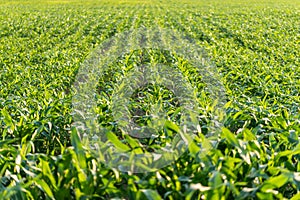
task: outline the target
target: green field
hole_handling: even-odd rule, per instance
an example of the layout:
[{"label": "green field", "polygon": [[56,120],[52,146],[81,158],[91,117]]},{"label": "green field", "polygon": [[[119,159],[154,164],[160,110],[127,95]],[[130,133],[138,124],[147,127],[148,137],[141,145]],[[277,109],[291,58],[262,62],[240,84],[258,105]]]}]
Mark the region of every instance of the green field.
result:
[{"label": "green field", "polygon": [[[0,0],[0,199],[168,199],[300,199],[300,14],[300,0],[270,0],[266,1],[250,0],[208,1],[180,0],[123,0],[119,1],[87,0],[48,1],[26,0],[8,1]],[[109,65],[108,69],[96,85],[99,90],[95,96],[97,103],[96,113],[98,122],[109,130],[110,140],[116,147],[145,152],[144,145],[151,151],[169,144],[176,133],[176,123],[180,117],[180,105],[172,92],[160,85],[149,85],[139,90],[131,98],[130,113],[139,117],[134,121],[142,126],[152,120],[146,117],[151,111],[151,105],[157,101],[162,102],[170,120],[154,139],[131,139],[124,135],[112,114],[112,96],[119,86],[117,81],[125,78],[133,66],[143,63],[161,63],[181,70],[195,90],[202,120],[199,132],[194,135],[193,142],[180,158],[157,171],[146,173],[123,172],[116,168],[112,168],[99,161],[99,155],[79,141],[77,130],[71,125],[74,121],[72,99],[75,93],[72,87],[83,64],[102,43],[119,34],[142,27],[169,28],[192,40],[194,45],[204,50],[211,64],[216,68],[220,81],[224,87],[226,102],[223,107],[222,124],[214,139],[212,148],[204,154],[202,150],[210,131],[208,127],[213,118],[214,99],[205,90],[206,84],[193,65],[181,55],[158,49],[128,49],[131,55],[121,55]]]}]

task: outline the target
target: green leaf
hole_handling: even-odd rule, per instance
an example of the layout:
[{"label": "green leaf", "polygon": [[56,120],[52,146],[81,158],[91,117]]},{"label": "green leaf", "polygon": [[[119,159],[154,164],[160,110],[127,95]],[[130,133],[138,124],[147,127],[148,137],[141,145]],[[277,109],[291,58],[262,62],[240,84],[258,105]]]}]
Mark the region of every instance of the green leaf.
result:
[{"label": "green leaf", "polygon": [[278,176],[274,177],[272,177],[265,182],[261,188],[261,191],[266,192],[268,190],[272,189],[279,188],[284,185],[288,182],[292,180],[293,178],[293,174],[285,173],[283,173]]},{"label": "green leaf", "polygon": [[231,145],[235,146],[239,146],[238,140],[237,140],[236,136],[232,133],[231,132],[231,131],[224,127],[222,129],[222,137],[226,139]]},{"label": "green leaf", "polygon": [[162,199],[161,197],[156,190],[147,189],[143,189],[141,190],[140,190],[145,196],[148,200],[158,200]]},{"label": "green leaf", "polygon": [[78,133],[75,127],[72,127],[71,136],[71,142],[75,150],[76,154],[77,155],[80,166],[82,169],[86,169],[86,158],[83,147],[82,148],[82,144],[79,138]]},{"label": "green leaf", "polygon": [[165,123],[165,127],[177,133],[181,130],[180,129],[176,124],[169,120],[166,120]]},{"label": "green leaf", "polygon": [[113,143],[116,148],[120,151],[126,152],[130,151],[130,148],[126,145],[121,142],[115,134],[109,131],[106,134],[107,137],[109,141]]},{"label": "green leaf", "polygon": [[300,198],[300,192],[299,192],[293,196],[290,200],[299,200]]},{"label": "green leaf", "polygon": [[267,193],[257,192],[256,194],[259,199],[264,200],[265,199],[266,200],[266,199],[270,200],[274,198],[273,197],[272,193]]},{"label": "green leaf", "polygon": [[44,176],[48,177],[52,185],[55,189],[57,189],[56,182],[54,177],[49,166],[49,163],[48,162],[43,160],[44,159],[40,159],[40,160],[42,167],[42,171]]},{"label": "green leaf", "polygon": [[214,171],[211,178],[209,180],[209,185],[211,188],[211,189],[208,193],[208,199],[220,199],[222,198],[223,190],[223,181],[221,175],[221,173],[217,171]]},{"label": "green leaf", "polygon": [[9,133],[12,133],[14,131],[15,127],[15,126],[11,117],[7,110],[4,108],[1,110],[1,114],[2,114],[4,118],[3,121],[7,127],[9,131]]},{"label": "green leaf", "polygon": [[248,129],[246,127],[243,131],[243,135],[245,140],[248,141],[255,140],[256,139],[255,135]]},{"label": "green leaf", "polygon": [[201,148],[196,145],[195,142],[191,141],[188,148],[189,148],[189,150],[191,154],[195,154],[199,152],[200,152]]},{"label": "green leaf", "polygon": [[45,181],[41,179],[38,179],[35,181],[38,186],[50,197],[48,198],[55,199],[50,187],[48,185]]}]

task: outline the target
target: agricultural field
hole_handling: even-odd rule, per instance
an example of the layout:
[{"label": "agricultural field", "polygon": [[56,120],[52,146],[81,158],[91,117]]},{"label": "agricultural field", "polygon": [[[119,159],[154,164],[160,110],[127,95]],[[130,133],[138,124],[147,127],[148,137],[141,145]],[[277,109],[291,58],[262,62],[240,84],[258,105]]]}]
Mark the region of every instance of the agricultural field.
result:
[{"label": "agricultural field", "polygon": [[[0,199],[200,199],[300,199],[300,0],[230,0],[222,1],[170,0],[114,0],[110,1],[98,0],[48,0],[0,0]],[[136,155],[145,155],[177,147],[164,158],[164,162],[147,168],[146,164],[157,160],[137,156],[140,171],[132,167],[132,157],[125,152],[132,152]],[[154,134],[148,137],[138,133],[126,134],[126,119],[136,126],[143,127],[149,125]],[[94,124],[89,124],[90,112],[94,112],[94,122],[105,131],[105,142],[99,134],[94,142],[86,140],[93,137]],[[142,65],[143,74],[134,70]],[[154,44],[147,46],[150,38],[154,39]],[[84,84],[97,76],[96,82]],[[75,114],[79,110],[84,111],[83,116]],[[85,126],[75,126],[81,120]],[[160,116],[160,112],[165,113],[160,119],[152,116]],[[136,80],[148,83],[141,86]],[[186,117],[185,110],[193,114]],[[160,66],[160,71],[155,71],[155,66]],[[181,122],[186,123],[185,128],[181,128]],[[124,96],[128,98],[127,102],[122,100]],[[191,91],[191,95],[181,95]],[[98,144],[98,149],[91,147]],[[101,71],[96,73],[94,67]],[[185,138],[183,143],[177,142]]]}]

